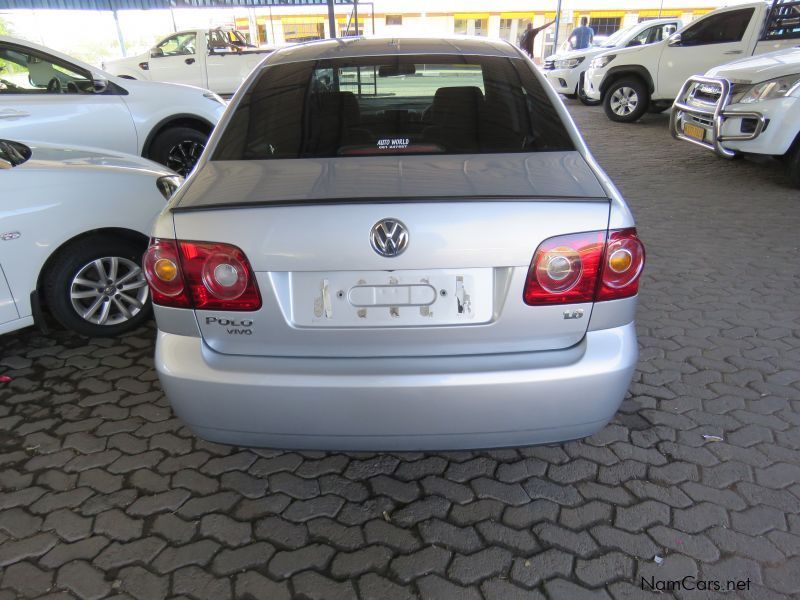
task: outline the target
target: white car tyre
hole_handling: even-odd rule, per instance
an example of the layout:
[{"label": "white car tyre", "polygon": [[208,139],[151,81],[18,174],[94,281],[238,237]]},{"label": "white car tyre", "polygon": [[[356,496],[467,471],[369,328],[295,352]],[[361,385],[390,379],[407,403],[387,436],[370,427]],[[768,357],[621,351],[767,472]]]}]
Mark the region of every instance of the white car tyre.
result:
[{"label": "white car tyre", "polygon": [[117,336],[141,325],[151,314],[150,296],[141,265],[144,244],[137,243],[128,238],[105,235],[83,238],[61,249],[47,269],[44,275],[44,296],[51,313],[62,326],[90,337]]}]

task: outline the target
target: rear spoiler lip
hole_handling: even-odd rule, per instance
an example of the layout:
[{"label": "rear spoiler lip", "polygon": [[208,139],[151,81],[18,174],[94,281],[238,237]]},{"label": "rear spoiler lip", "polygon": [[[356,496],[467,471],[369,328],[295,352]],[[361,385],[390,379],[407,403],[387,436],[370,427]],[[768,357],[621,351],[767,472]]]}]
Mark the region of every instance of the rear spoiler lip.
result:
[{"label": "rear spoiler lip", "polygon": [[479,202],[487,201],[492,202],[564,201],[575,202],[601,202],[610,203],[611,199],[607,197],[541,195],[522,196],[517,195],[483,195],[470,197],[458,196],[423,196],[403,199],[379,197],[347,198],[341,197],[287,200],[275,200],[252,202],[225,202],[185,206],[176,206],[169,209],[173,213],[195,212],[206,211],[271,207],[304,206],[312,206],[346,204],[389,204]]}]

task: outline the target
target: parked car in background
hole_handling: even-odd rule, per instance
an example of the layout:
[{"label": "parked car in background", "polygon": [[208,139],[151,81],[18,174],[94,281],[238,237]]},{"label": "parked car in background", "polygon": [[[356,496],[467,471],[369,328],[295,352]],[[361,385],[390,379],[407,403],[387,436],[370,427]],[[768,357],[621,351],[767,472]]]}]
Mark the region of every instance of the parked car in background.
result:
[{"label": "parked car in background", "polygon": [[598,41],[588,48],[580,50],[572,50],[545,57],[544,70],[548,80],[556,91],[570,98],[578,97],[582,103],[589,105],[599,104],[600,100],[591,100],[585,94],[583,88],[584,76],[592,59],[596,56],[612,49],[641,46],[658,42],[668,37],[681,27],[681,20],[673,18],[647,20],[634,24],[618,31],[603,41]]},{"label": "parked car in background", "polygon": [[155,363],[165,392],[177,413],[200,437],[231,444],[297,448],[380,449],[472,448],[557,442],[594,434],[614,416],[629,385],[638,355],[633,313],[645,254],[626,203],[592,158],[556,93],[522,51],[504,42],[475,38],[435,39],[355,38],[314,42],[276,51],[245,81],[192,177],[181,187],[157,221],[144,263],[154,302],[158,331]]},{"label": "parked car in background", "polygon": [[248,44],[241,32],[218,28],[188,30],[169,35],[161,40],[147,52],[139,55],[105,62],[103,67],[113,74],[123,78],[187,84],[209,89],[223,96],[231,96],[254,67],[275,48],[265,47],[257,48]]},{"label": "parked car in background", "polygon": [[735,58],[761,54],[795,46],[800,42],[800,27],[798,23],[797,2],[793,0],[774,0],[735,5],[715,10],[699,18],[665,40],[654,44],[605,52],[593,58],[585,77],[585,93],[591,100],[602,100],[607,118],[620,122],[635,122],[648,110],[661,111],[669,108],[688,77],[704,73],[710,68],[729,62]]},{"label": "parked car in background", "polygon": [[672,109],[670,126],[674,137],[714,151],[722,157],[731,158],[739,154],[751,154],[784,157],[787,162],[787,173],[793,185],[800,187],[800,46],[790,49],[739,60],[712,69],[703,76],[691,76],[681,89]]},{"label": "parked car in background", "polygon": [[4,138],[42,141],[47,143],[96,147],[145,157],[165,165],[183,175],[188,174],[202,151],[210,133],[224,111],[225,103],[214,93],[193,87],[124,80],[60,53],[27,41],[0,36],[0,132]]},{"label": "parked car in background", "polygon": [[149,292],[140,265],[152,223],[180,182],[180,178],[160,165],[145,159],[102,150],[0,140],[0,322],[0,334],[31,325],[40,318],[44,306],[64,327],[89,336],[118,335],[141,324],[150,314]]}]

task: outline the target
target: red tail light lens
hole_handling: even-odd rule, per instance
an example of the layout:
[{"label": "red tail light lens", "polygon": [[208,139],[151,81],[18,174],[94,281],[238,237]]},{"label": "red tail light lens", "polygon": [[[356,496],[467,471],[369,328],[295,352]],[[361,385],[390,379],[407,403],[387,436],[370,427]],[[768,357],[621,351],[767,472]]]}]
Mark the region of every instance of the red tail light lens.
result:
[{"label": "red tail light lens", "polygon": [[183,308],[191,308],[191,302],[187,293],[183,275],[181,271],[177,245],[174,240],[156,239],[152,240],[143,258],[143,267],[149,284],[153,302],[162,305]]},{"label": "red tail light lens", "polygon": [[213,309],[247,311],[257,310],[261,305],[261,299],[255,281],[254,275],[247,259],[239,248],[227,244],[185,241],[179,241],[183,269],[186,274],[189,289],[196,309]]},{"label": "red tail light lens", "polygon": [[644,249],[633,228],[610,231],[606,240],[606,231],[591,232],[565,235],[545,240],[536,250],[529,271],[523,294],[524,302],[529,305],[544,306],[610,300],[634,296],[638,290],[638,280],[644,264]]},{"label": "red tail light lens", "polygon": [[600,231],[560,236],[546,240],[537,249],[530,267],[524,293],[524,302],[529,305],[551,305],[589,302],[593,301],[605,240],[605,232]]},{"label": "red tail light lens", "polygon": [[637,235],[635,228],[629,228],[610,232],[606,248],[603,272],[597,295],[597,301],[601,301],[625,298],[637,294],[638,290],[639,279],[645,262],[645,252],[644,247]]},{"label": "red tail light lens", "polygon": [[237,247],[229,244],[157,239],[152,240],[144,258],[145,272],[153,294],[153,302],[165,306],[210,310],[251,311],[259,310],[262,303],[253,271],[244,253]]}]

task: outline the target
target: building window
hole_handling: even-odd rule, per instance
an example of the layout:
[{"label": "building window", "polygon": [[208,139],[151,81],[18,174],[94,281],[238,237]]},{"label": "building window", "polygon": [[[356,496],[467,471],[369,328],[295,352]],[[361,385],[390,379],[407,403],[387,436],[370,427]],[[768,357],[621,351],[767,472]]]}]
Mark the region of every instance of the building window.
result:
[{"label": "building window", "polygon": [[396,26],[402,25],[402,15],[386,15],[385,22],[386,26],[398,25]]},{"label": "building window", "polygon": [[500,18],[500,38],[507,41],[514,41],[511,37],[512,19],[504,19]]},{"label": "building window", "polygon": [[364,22],[359,16],[358,31],[356,31],[356,24],[355,19],[348,19],[338,21],[339,31],[339,37],[345,37],[360,36],[364,35]]},{"label": "building window", "polygon": [[324,24],[320,22],[305,22],[291,23],[283,22],[284,39],[288,42],[302,42],[325,38],[324,28]]},{"label": "building window", "polygon": [[488,37],[488,19],[464,18],[454,18],[454,33],[458,35],[470,35]]},{"label": "building window", "polygon": [[598,18],[590,18],[589,26],[593,29],[596,36],[608,36],[620,29],[621,23],[621,17],[602,17]]}]

